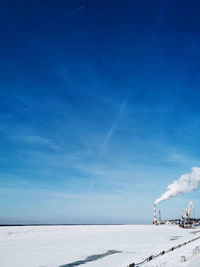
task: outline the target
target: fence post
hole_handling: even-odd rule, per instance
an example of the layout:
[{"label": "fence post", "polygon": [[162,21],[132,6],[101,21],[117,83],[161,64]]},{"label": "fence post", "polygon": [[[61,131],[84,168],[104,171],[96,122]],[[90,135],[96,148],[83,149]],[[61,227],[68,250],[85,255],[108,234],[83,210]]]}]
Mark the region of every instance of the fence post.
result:
[{"label": "fence post", "polygon": [[187,261],[186,260],[185,256],[181,256],[181,262]]}]

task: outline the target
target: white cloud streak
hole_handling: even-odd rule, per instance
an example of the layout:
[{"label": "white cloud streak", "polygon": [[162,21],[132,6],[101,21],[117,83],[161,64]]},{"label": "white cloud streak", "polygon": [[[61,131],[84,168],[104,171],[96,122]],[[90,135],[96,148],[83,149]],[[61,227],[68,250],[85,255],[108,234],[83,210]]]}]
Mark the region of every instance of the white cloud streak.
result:
[{"label": "white cloud streak", "polygon": [[99,160],[100,159],[101,159],[111,139],[117,126],[119,119],[123,109],[128,97],[130,89],[129,88],[126,92],[126,93],[122,101],[118,111],[112,124],[111,127],[107,133],[104,141],[102,147],[100,154]]},{"label": "white cloud streak", "polygon": [[72,11],[61,17],[55,21],[53,21],[55,22],[51,24],[56,24],[61,22],[65,20],[67,18],[79,12],[85,8],[86,7],[82,6]]},{"label": "white cloud streak", "polygon": [[22,139],[24,142],[32,144],[45,145],[54,150],[60,150],[60,148],[55,142],[50,139],[46,138],[36,135],[29,135],[31,136],[26,136],[22,137]]}]

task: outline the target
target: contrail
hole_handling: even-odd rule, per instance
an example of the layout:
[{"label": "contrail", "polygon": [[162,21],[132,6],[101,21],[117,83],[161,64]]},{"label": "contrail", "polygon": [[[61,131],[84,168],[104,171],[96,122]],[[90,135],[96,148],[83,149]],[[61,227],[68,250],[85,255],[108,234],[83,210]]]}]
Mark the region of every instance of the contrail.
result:
[{"label": "contrail", "polygon": [[67,18],[79,12],[85,8],[86,7],[82,6],[72,11],[61,17],[55,21],[50,24],[53,25],[54,25],[59,23],[63,21]]},{"label": "contrail", "polygon": [[122,101],[118,111],[114,120],[111,126],[111,127],[107,133],[107,134],[103,143],[99,158],[100,160],[103,155],[105,151],[107,146],[113,135],[118,122],[120,116],[127,99],[127,98],[129,94],[130,89],[129,88],[126,92],[126,93]]},{"label": "contrail", "polygon": [[198,167],[193,167],[191,173],[181,175],[179,179],[174,181],[173,183],[167,186],[167,189],[165,193],[161,195],[161,197],[155,200],[155,204],[157,204],[168,199],[172,197],[174,197],[180,194],[192,191],[196,189],[200,186],[200,168]]},{"label": "contrail", "polygon": [[[107,146],[113,135],[118,122],[120,116],[124,106],[127,100],[130,90],[131,89],[127,89],[122,101],[118,111],[112,124],[108,132],[107,133],[104,141],[97,161],[97,165],[95,171],[98,171],[99,167],[99,164],[105,151]],[[95,185],[96,180],[95,182],[94,178],[90,183],[88,187],[88,193],[91,193]]]},{"label": "contrail", "polygon": [[[35,30],[34,32],[41,32],[49,29],[51,26],[56,25],[64,21],[69,17],[79,12],[85,8],[86,7],[82,6],[74,10],[72,10],[72,11],[68,13],[63,16],[62,16],[51,22],[45,26],[41,27],[40,28]],[[33,32],[29,33],[32,34],[32,33]]]},{"label": "contrail", "polygon": [[169,4],[170,0],[164,0],[166,1],[162,1],[164,2],[160,9],[156,19],[155,24],[152,30],[152,35],[154,38],[160,26],[163,19],[164,16],[165,18],[167,8]]}]

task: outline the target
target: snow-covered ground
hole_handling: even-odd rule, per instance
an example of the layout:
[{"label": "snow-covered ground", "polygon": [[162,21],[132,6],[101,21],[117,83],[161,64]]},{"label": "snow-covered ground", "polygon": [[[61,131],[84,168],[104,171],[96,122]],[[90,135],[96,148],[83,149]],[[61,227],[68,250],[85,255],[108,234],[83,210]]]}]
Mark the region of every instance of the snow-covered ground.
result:
[{"label": "snow-covered ground", "polygon": [[[183,229],[176,226],[131,225],[105,225],[99,226],[92,225],[88,226],[36,226],[14,227],[0,227],[0,266],[5,267],[58,267],[64,265],[73,267],[78,265],[66,265],[80,260],[80,267],[127,267],[127,265],[134,262],[136,263],[149,256],[170,248],[184,242],[200,236],[200,229]],[[149,267],[177,267],[181,266],[200,267],[200,253],[193,257],[193,249],[200,245],[200,239],[160,257],[142,266]],[[102,255],[102,258],[94,260],[93,256],[87,259],[91,260],[84,264],[84,260],[88,257],[94,255]],[[180,259],[183,254],[186,258],[187,262],[181,262]],[[107,255],[105,252],[112,250],[117,253]]]}]

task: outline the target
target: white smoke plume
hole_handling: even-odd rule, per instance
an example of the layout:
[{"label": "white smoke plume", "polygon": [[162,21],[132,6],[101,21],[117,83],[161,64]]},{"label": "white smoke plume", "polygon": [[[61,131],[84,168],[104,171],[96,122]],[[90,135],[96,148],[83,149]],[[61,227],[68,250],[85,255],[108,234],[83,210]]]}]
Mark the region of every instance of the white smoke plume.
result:
[{"label": "white smoke plume", "polygon": [[191,173],[181,175],[179,179],[174,181],[173,183],[167,186],[167,190],[163,195],[162,193],[161,197],[155,200],[155,204],[157,204],[168,199],[172,197],[174,197],[180,194],[192,191],[196,189],[200,186],[200,168],[198,167],[193,167]]}]

